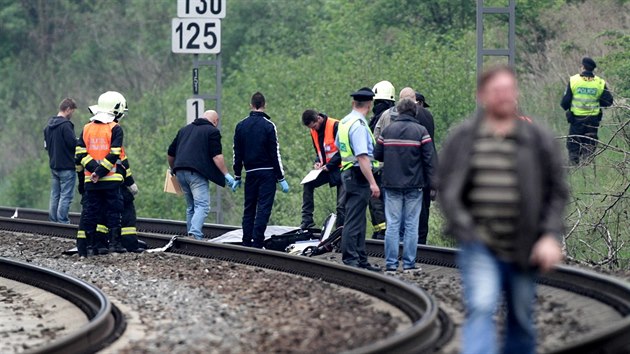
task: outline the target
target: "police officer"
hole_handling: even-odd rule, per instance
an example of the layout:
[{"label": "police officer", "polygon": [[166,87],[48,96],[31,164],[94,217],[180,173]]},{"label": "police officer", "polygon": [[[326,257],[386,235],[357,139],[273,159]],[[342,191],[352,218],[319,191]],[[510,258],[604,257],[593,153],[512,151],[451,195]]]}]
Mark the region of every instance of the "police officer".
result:
[{"label": "police officer", "polygon": [[604,80],[592,73],[597,66],[595,60],[585,56],[582,60],[582,72],[571,77],[560,106],[566,111],[566,116],[570,127],[567,147],[571,164],[578,165],[581,159],[588,158],[595,150],[598,137],[598,128],[603,115],[601,107],[610,107],[613,103],[613,97],[608,89]]},{"label": "police officer", "polygon": [[314,148],[317,154],[316,161],[313,168],[322,170],[315,180],[305,184],[303,188],[302,221],[300,228],[304,230],[316,226],[313,219],[314,203],[314,190],[326,184],[337,189],[336,227],[341,227],[344,223],[344,193],[341,181],[340,170],[341,158],[338,150],[335,144],[335,139],[337,134],[339,121],[315,110],[310,109],[303,112],[302,117],[302,124],[309,128]]},{"label": "police officer", "polygon": [[341,240],[342,258],[344,264],[380,272],[380,268],[369,264],[365,248],[366,218],[366,210],[370,198],[380,198],[380,190],[373,176],[373,169],[378,167],[378,162],[374,160],[375,139],[369,127],[365,117],[370,110],[375,93],[369,87],[364,87],[349,95],[353,97],[352,106],[352,111],[340,121],[336,140],[336,144],[340,152],[342,160],[342,180],[346,195],[346,218]]},{"label": "police officer", "polygon": [[125,178],[118,169],[117,164],[123,153],[123,130],[115,121],[123,116],[126,111],[126,100],[120,93],[113,91],[104,92],[99,98],[97,105],[89,108],[94,115],[84,127],[75,152],[76,159],[84,170],[85,193],[80,224],[84,234],[78,233],[77,238],[77,247],[79,255],[83,257],[96,254],[108,254],[108,243],[106,237],[97,237],[97,226],[101,210],[105,215],[105,225],[112,234],[119,234],[121,226],[121,214],[123,202],[120,192],[120,186]]}]

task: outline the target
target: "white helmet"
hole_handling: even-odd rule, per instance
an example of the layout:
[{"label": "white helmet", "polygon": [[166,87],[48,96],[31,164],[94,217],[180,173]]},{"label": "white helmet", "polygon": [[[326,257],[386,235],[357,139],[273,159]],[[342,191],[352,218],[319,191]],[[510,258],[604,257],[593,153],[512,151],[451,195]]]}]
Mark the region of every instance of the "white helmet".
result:
[{"label": "white helmet", "polygon": [[127,105],[126,100],[123,95],[118,92],[114,91],[107,91],[99,96],[97,105],[91,106],[90,105],[89,110],[93,115],[98,115],[102,113],[108,114],[113,116],[112,121],[115,119],[121,119],[127,111]]},{"label": "white helmet", "polygon": [[372,90],[375,93],[374,100],[384,100],[395,101],[395,88],[391,82],[385,80],[375,84]]}]

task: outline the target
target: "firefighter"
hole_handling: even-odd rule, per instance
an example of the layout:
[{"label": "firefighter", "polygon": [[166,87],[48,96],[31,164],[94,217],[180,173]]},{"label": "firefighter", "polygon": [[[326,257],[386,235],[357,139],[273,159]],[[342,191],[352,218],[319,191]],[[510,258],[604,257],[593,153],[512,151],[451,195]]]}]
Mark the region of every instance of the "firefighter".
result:
[{"label": "firefighter", "polygon": [[126,101],[123,95],[114,91],[109,91],[104,93],[99,97],[97,105],[90,107],[90,111],[94,114],[89,123],[84,126],[75,152],[77,161],[79,161],[83,170],[84,191],[83,204],[80,226],[84,233],[79,233],[77,237],[77,247],[79,255],[83,257],[99,254],[107,254],[109,250],[107,237],[97,235],[97,227],[101,210],[104,215],[105,225],[113,235],[120,233],[123,201],[120,191],[120,187],[124,180],[124,176],[119,169],[119,163],[124,158],[123,147],[123,128],[114,120],[122,118],[126,111]]},{"label": "firefighter", "polygon": [[567,143],[570,163],[577,166],[581,159],[586,159],[595,152],[598,136],[598,130],[602,116],[602,107],[610,107],[613,103],[613,97],[608,89],[604,80],[594,74],[594,70],[597,66],[595,60],[585,56],[582,60],[582,73],[571,76],[560,105],[566,112],[567,121],[570,125],[569,136]]},{"label": "firefighter", "polygon": [[[374,85],[372,90],[374,94],[374,104],[373,111],[374,115],[371,119],[369,124],[370,130],[374,133],[377,125],[382,117],[383,113],[395,106],[395,87],[388,81],[381,81]],[[378,198],[371,198],[369,202],[369,207],[371,219],[373,227],[373,233],[372,238],[377,239],[384,239],[386,227],[386,221],[383,198],[383,194]],[[381,185],[381,177],[382,173],[380,167],[374,170],[374,176],[379,189]]]},{"label": "firefighter", "polygon": [[314,193],[315,189],[327,184],[337,189],[337,205],[336,209],[337,213],[336,226],[339,227],[343,225],[344,221],[344,195],[340,172],[341,157],[335,143],[335,138],[337,134],[339,121],[315,110],[305,110],[302,115],[302,123],[309,128],[314,148],[317,154],[316,160],[313,169],[323,170],[314,181],[304,184],[303,193],[302,216],[301,229],[305,230],[315,226],[313,217],[314,205]]},{"label": "firefighter", "polygon": [[345,207],[346,211],[346,217],[341,239],[342,261],[347,265],[380,272],[380,268],[370,265],[368,261],[365,246],[366,218],[365,213],[370,199],[379,198],[380,190],[374,178],[373,171],[379,164],[374,159],[375,140],[365,118],[371,107],[374,94],[370,88],[364,87],[351,94],[353,98],[352,105],[352,112],[340,121],[336,141],[342,160],[342,179],[346,195]]}]

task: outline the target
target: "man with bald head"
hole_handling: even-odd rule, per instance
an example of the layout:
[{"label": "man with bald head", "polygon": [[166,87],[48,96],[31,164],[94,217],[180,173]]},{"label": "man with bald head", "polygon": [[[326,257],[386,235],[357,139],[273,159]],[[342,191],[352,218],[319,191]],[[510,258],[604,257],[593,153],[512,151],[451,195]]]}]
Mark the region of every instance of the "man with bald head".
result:
[{"label": "man with bald head", "polygon": [[221,135],[218,127],[219,117],[216,111],[209,110],[204,113],[202,118],[197,118],[191,123],[179,130],[176,136],[168,149],[168,161],[172,174],[176,176],[184,194],[187,204],[186,217],[188,235],[198,240],[203,239],[202,226],[210,210],[209,180],[222,187],[227,185],[231,188],[234,183],[234,178],[229,173],[225,164],[222,152]]}]

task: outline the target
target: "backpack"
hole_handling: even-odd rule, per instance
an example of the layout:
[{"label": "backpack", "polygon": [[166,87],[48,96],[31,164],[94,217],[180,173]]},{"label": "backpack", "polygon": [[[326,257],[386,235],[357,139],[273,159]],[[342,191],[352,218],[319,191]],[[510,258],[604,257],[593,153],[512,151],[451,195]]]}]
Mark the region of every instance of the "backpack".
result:
[{"label": "backpack", "polygon": [[278,251],[285,252],[288,246],[300,241],[306,241],[314,239],[318,239],[311,231],[298,229],[279,235],[272,235],[271,238],[267,239],[264,244],[265,249]]}]

